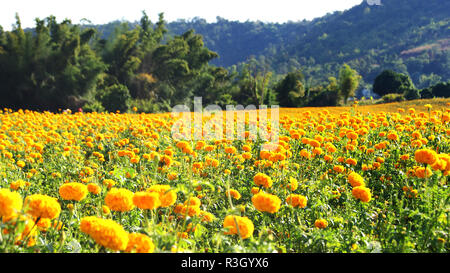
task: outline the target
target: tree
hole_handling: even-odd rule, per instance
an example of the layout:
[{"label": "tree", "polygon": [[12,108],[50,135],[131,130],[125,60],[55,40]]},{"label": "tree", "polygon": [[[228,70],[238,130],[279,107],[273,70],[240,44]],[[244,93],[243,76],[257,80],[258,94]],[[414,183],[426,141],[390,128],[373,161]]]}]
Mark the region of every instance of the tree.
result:
[{"label": "tree", "polygon": [[446,98],[450,97],[450,82],[442,82],[432,87],[432,92],[433,96],[438,97],[442,97]]},{"label": "tree", "polygon": [[305,92],[304,75],[299,71],[289,73],[276,85],[274,89],[277,94],[277,99],[281,107],[296,107],[300,105],[299,99],[305,97]]},{"label": "tree", "polygon": [[344,100],[344,104],[346,103],[349,97],[351,97],[355,96],[355,92],[359,85],[359,83],[362,78],[358,73],[356,70],[351,69],[349,65],[345,64],[344,64],[341,68],[339,72],[339,87],[340,93]]},{"label": "tree", "polygon": [[392,70],[385,70],[376,77],[373,86],[373,92],[381,96],[388,94],[393,93],[401,94],[410,89],[415,89],[414,85],[410,77],[404,74],[396,72]]},{"label": "tree", "polygon": [[118,111],[123,112],[127,111],[129,107],[130,101],[130,96],[128,88],[125,86],[120,84],[116,84],[106,88],[103,92],[99,93],[97,100],[101,102],[101,103],[105,110],[112,112]]},{"label": "tree", "polygon": [[95,30],[90,28],[82,30],[68,20],[58,23],[53,15],[43,20],[36,19],[36,27],[34,33],[30,31],[25,32],[21,27],[20,18],[16,16],[17,23],[11,32],[0,32],[0,47],[3,51],[0,55],[0,102],[2,107],[10,107],[15,109],[24,108],[35,110],[48,110],[55,111],[61,108],[72,107],[76,108],[81,107],[82,101],[80,97],[96,89],[99,80],[106,67],[102,61],[91,48],[90,44],[93,40]]},{"label": "tree", "polygon": [[264,68],[258,67],[258,64],[253,58],[249,63],[245,64],[238,78],[239,93],[233,99],[241,104],[251,105],[252,104],[256,106],[258,105],[262,105],[270,100],[268,97],[271,97],[271,90],[269,87],[269,83],[272,76],[272,72],[268,72],[264,66]]}]

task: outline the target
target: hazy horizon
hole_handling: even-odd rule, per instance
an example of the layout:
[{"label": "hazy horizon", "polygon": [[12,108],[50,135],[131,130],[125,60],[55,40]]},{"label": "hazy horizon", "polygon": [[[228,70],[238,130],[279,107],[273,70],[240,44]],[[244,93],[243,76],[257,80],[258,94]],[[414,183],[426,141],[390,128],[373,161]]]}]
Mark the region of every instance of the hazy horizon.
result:
[{"label": "hazy horizon", "polygon": [[285,23],[291,21],[311,20],[336,11],[343,11],[363,2],[363,0],[314,0],[293,1],[284,0],[274,1],[262,0],[258,1],[252,0],[243,1],[229,0],[225,2],[198,0],[187,1],[169,0],[161,2],[137,0],[121,1],[93,1],[81,0],[76,2],[70,1],[60,1],[44,0],[37,2],[32,2],[21,0],[9,2],[0,10],[0,25],[6,30],[11,30],[15,20],[15,14],[18,13],[23,28],[35,27],[35,18],[43,19],[50,15],[55,16],[58,22],[67,18],[76,24],[81,23],[84,18],[94,24],[104,24],[119,20],[134,22],[139,20],[142,15],[142,11],[146,11],[152,22],[157,21],[159,13],[164,13],[165,20],[169,22],[180,20],[191,20],[197,17],[204,19],[209,23],[216,22],[216,18],[220,17],[232,21],[259,21],[271,23]]}]

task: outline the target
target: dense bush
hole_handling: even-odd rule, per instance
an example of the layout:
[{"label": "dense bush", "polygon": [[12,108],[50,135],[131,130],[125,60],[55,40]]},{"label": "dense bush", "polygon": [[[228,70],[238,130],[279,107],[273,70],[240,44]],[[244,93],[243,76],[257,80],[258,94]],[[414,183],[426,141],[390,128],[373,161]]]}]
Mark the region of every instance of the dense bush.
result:
[{"label": "dense bush", "polygon": [[103,93],[102,91],[97,99],[99,100],[106,111],[112,112],[116,111],[125,112],[127,111],[130,105],[130,101],[131,97],[128,89],[125,85],[117,84],[106,88]]},{"label": "dense bush", "polygon": [[418,89],[413,88],[405,91],[404,95],[405,99],[410,100],[420,99],[421,97],[421,95]]}]

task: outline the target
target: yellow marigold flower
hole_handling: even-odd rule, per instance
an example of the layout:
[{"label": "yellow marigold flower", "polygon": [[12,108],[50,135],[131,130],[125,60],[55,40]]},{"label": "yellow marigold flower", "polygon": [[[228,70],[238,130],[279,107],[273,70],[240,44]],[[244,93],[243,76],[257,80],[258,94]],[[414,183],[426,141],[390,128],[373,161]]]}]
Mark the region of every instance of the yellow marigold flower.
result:
[{"label": "yellow marigold flower", "polygon": [[41,218],[36,224],[39,230],[43,232],[47,231],[51,226],[51,220],[47,218]]},{"label": "yellow marigold flower", "polygon": [[371,194],[370,189],[363,186],[356,186],[358,187],[354,187],[352,191],[352,195],[357,199],[361,200],[363,202],[369,202],[371,199]]},{"label": "yellow marigold flower", "polygon": [[348,176],[348,180],[352,187],[362,186],[366,186],[365,185],[363,177],[358,174],[354,172],[351,172]]},{"label": "yellow marigold flower", "polygon": [[45,218],[54,219],[58,217],[61,211],[61,207],[56,198],[51,197],[46,195],[38,194],[34,194],[26,197],[24,203],[24,207],[26,208],[26,212],[36,218]]},{"label": "yellow marigold flower", "polygon": [[147,253],[153,253],[155,248],[155,246],[152,240],[147,235],[139,233],[131,233],[129,234],[128,235],[128,242],[127,246],[125,250],[126,252]]},{"label": "yellow marigold flower", "polygon": [[345,169],[343,166],[339,165],[335,165],[333,168],[334,171],[338,173],[343,173]]},{"label": "yellow marigold flower", "polygon": [[80,226],[80,230],[84,233],[89,235],[96,243],[105,247],[116,251],[125,250],[128,244],[129,239],[128,234],[121,225],[117,223],[112,220],[99,218],[94,216],[89,216],[81,219]]},{"label": "yellow marigold flower", "polygon": [[418,163],[422,163],[431,165],[434,164],[437,159],[437,155],[436,152],[430,149],[420,149],[415,152],[415,159]]},{"label": "yellow marigold flower", "polygon": [[199,214],[202,220],[202,221],[206,222],[210,222],[214,220],[215,218],[215,217],[212,213],[205,211],[200,211],[200,214]]},{"label": "yellow marigold flower", "polygon": [[228,229],[229,230],[224,233],[227,235],[238,234],[238,232],[242,239],[245,239],[251,237],[254,231],[254,226],[252,222],[249,218],[237,216],[229,215],[227,216],[226,216],[223,223],[223,227]]},{"label": "yellow marigold flower", "polygon": [[135,207],[133,203],[133,192],[123,188],[112,188],[107,194],[105,198],[105,202],[106,204],[111,210],[116,211],[122,211],[120,212],[128,211],[132,210]]},{"label": "yellow marigold flower", "polygon": [[201,205],[201,200],[196,197],[190,197],[189,199],[184,202],[185,207],[186,206],[195,207],[200,207]]},{"label": "yellow marigold flower", "polygon": [[21,168],[25,167],[26,163],[24,161],[18,160],[20,161],[17,161],[16,165]]},{"label": "yellow marigold flower", "polygon": [[271,178],[267,175],[262,173],[259,173],[255,175],[253,179],[255,184],[257,185],[261,185],[266,188],[270,188],[271,187],[273,183]]},{"label": "yellow marigold flower", "polygon": [[288,204],[294,207],[298,207],[302,208],[306,207],[307,203],[307,198],[304,196],[296,194],[291,194],[287,197],[286,201]]},{"label": "yellow marigold flower", "polygon": [[159,199],[159,194],[155,192],[136,192],[133,197],[133,201],[134,205],[141,209],[147,209],[151,210],[157,208],[161,205],[161,201]]},{"label": "yellow marigold flower", "polygon": [[116,184],[115,181],[114,181],[111,179],[104,179],[102,183],[104,184],[102,185],[106,185],[108,189],[110,189]]},{"label": "yellow marigold flower", "polygon": [[0,189],[0,218],[3,217],[7,218],[14,217],[17,215],[17,214],[22,208],[23,203],[22,198],[19,193],[15,192],[12,192],[7,189]]},{"label": "yellow marigold flower", "polygon": [[176,192],[175,191],[170,189],[170,185],[153,185],[146,191],[152,192],[156,192],[159,194],[159,198],[161,202],[161,207],[167,207],[171,206],[176,202],[177,196]]},{"label": "yellow marigold flower", "polygon": [[328,225],[328,224],[327,220],[323,219],[317,219],[314,224],[316,228],[322,229],[327,227]]},{"label": "yellow marigold flower", "polygon": [[248,152],[246,152],[242,154],[242,157],[247,160],[251,159],[252,158],[252,154]]},{"label": "yellow marigold flower", "polygon": [[297,179],[296,179],[292,177],[290,177],[289,180],[289,184],[287,186],[291,191],[295,191],[298,187],[298,183]]},{"label": "yellow marigold flower", "polygon": [[300,151],[300,154],[302,157],[309,158],[311,157],[311,155],[307,150],[303,149]]},{"label": "yellow marigold flower", "polygon": [[324,152],[323,151],[321,148],[317,147],[313,149],[312,153],[315,155],[320,155]]},{"label": "yellow marigold flower", "polygon": [[241,194],[237,191],[233,189],[228,190],[230,191],[226,191],[226,195],[227,197],[230,196],[237,200],[239,200],[241,198]]},{"label": "yellow marigold flower", "polygon": [[273,213],[277,212],[280,208],[281,202],[280,198],[274,195],[263,192],[260,192],[252,197],[252,202],[256,209],[262,212],[266,212]]},{"label": "yellow marigold flower", "polygon": [[104,205],[103,204],[102,209],[103,214],[107,215],[110,214],[110,210],[108,206]]},{"label": "yellow marigold flower", "polygon": [[86,197],[88,193],[88,189],[87,186],[81,183],[74,182],[72,183],[66,183],[62,185],[59,189],[59,193],[62,199],[67,200],[81,201],[82,200]]},{"label": "yellow marigold flower", "polygon": [[17,190],[24,187],[26,184],[26,182],[20,179],[18,180],[17,180],[13,182],[11,182],[10,187],[13,190]]}]

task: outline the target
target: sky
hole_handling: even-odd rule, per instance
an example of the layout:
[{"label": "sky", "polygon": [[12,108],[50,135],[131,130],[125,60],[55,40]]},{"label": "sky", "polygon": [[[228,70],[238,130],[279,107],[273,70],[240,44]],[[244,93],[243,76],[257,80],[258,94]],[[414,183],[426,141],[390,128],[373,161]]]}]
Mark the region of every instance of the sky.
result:
[{"label": "sky", "polygon": [[165,20],[170,22],[179,19],[184,19],[188,20],[197,17],[205,19],[209,22],[215,22],[217,16],[230,20],[274,22],[283,23],[289,21],[311,20],[337,10],[342,11],[361,3],[364,0],[223,0],[217,1],[211,0],[96,0],[3,0],[0,6],[0,25],[6,30],[10,30],[15,22],[15,13],[19,14],[23,28],[35,27],[35,18],[42,19],[53,14],[59,22],[67,18],[74,23],[83,23],[82,19],[87,19],[94,24],[102,24],[117,20],[138,21],[141,17],[144,9],[152,22],[157,21],[159,12],[163,12]]}]

